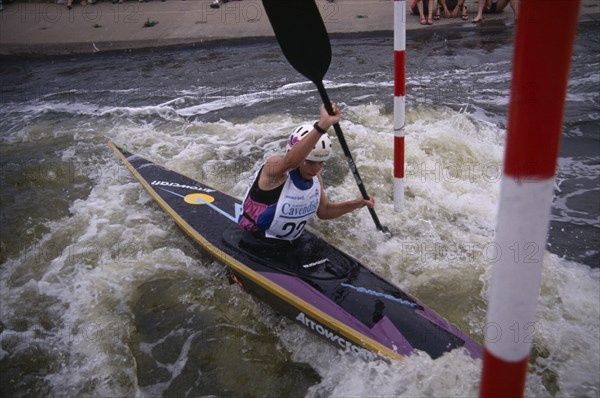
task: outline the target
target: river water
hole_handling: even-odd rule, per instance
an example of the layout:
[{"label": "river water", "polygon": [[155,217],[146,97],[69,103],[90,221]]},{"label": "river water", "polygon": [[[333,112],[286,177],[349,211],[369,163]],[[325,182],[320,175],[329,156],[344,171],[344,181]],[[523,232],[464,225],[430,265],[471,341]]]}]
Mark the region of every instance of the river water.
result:
[{"label": "river water", "polygon": [[[398,396],[477,396],[481,364],[458,349],[434,361],[426,355],[415,355],[401,362],[367,361],[337,350],[227,282],[223,266],[193,245],[132,177],[106,145],[109,139],[133,152],[239,197],[265,155],[280,152],[293,125],[317,118],[318,98],[313,86],[289,67],[273,40],[202,47],[45,58],[4,59],[0,67],[1,93],[0,127],[1,139],[0,391],[2,396],[191,396],[247,397]],[[343,107],[343,129],[368,190],[376,194],[378,216],[394,235],[389,239],[376,231],[366,210],[336,220],[313,222],[311,229],[421,300],[479,341],[483,341],[489,271],[498,258],[493,244],[510,88],[513,26],[488,24],[485,28],[409,32],[407,54],[406,209],[395,214],[392,203],[393,75],[391,34],[362,35],[332,39],[333,60],[325,83],[331,97]],[[581,24],[575,48],[537,320],[533,336],[517,325],[514,338],[533,338],[533,347],[526,396],[598,396],[600,389],[600,254],[598,248],[600,224],[600,71],[598,24]],[[352,198],[359,194],[335,139],[335,154],[323,172],[328,194],[334,201]],[[508,248],[503,255],[528,255],[519,246]]]}]

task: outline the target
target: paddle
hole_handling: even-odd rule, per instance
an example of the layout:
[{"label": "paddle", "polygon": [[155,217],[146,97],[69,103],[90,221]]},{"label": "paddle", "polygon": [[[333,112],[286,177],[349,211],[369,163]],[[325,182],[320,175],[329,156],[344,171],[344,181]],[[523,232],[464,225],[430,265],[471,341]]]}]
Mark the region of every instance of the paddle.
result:
[{"label": "paddle", "polygon": [[[263,0],[263,4],[277,39],[284,55],[290,64],[299,72],[315,84],[327,111],[330,115],[334,114],[330,100],[323,84],[323,79],[330,65],[331,59],[331,49],[328,34],[318,9],[314,0]],[[336,122],[334,129],[350,168],[353,174],[363,198],[368,200],[368,195],[353,159],[340,126]],[[378,231],[388,232],[387,228],[382,226],[373,208],[368,208]]]}]

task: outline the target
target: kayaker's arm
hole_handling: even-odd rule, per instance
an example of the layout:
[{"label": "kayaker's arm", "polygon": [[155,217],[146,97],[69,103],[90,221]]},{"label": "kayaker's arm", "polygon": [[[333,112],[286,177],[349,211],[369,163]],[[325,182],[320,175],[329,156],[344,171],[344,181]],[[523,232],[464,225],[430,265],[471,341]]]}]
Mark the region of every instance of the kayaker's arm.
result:
[{"label": "kayaker's arm", "polygon": [[334,219],[348,213],[366,206],[370,208],[374,208],[374,200],[373,196],[369,195],[369,200],[362,199],[362,196],[353,200],[337,203],[330,201],[325,192],[323,184],[322,178],[319,174],[318,177],[321,183],[321,193],[319,207],[317,211],[317,216],[321,219],[327,220],[328,219]]}]

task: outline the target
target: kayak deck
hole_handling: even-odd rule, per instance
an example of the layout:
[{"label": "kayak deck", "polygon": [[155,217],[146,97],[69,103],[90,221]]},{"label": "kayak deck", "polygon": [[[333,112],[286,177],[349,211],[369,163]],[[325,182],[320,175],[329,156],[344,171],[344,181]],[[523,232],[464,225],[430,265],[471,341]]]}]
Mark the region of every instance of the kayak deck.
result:
[{"label": "kayak deck", "polygon": [[463,347],[475,358],[482,358],[481,346],[426,306],[368,269],[355,259],[307,231],[303,233],[299,241],[286,247],[262,247],[246,235],[237,224],[241,205],[236,199],[206,185],[132,154],[109,143],[111,147],[147,191],[174,220],[185,233],[216,258],[227,265],[237,282],[287,316],[344,349],[359,352],[370,351],[397,359],[421,349],[434,359],[453,349]]}]

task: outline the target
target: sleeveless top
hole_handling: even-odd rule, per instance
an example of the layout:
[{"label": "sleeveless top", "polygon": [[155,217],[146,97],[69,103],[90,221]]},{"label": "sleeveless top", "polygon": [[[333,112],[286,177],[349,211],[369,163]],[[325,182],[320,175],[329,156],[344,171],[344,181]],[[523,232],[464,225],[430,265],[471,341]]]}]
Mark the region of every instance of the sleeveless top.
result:
[{"label": "sleeveless top", "polygon": [[258,186],[258,178],[263,167],[261,167],[243,201],[243,212],[238,222],[241,227],[252,232],[263,233],[265,237],[291,241],[299,237],[303,231],[307,222],[315,216],[320,202],[321,186],[317,176],[307,181],[302,178],[297,170],[288,171],[288,177],[285,183],[270,191],[262,191]]}]

